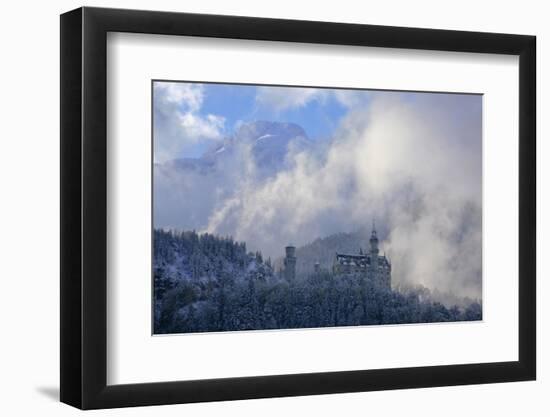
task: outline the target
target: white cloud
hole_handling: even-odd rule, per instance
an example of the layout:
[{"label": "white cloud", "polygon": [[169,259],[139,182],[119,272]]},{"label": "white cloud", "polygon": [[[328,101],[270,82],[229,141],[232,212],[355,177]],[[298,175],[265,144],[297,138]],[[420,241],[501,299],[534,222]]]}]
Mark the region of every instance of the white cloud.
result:
[{"label": "white cloud", "polygon": [[200,113],[204,99],[204,88],[200,84],[165,82],[155,82],[154,87],[154,162],[162,162],[179,157],[183,153],[199,143],[211,142],[220,138],[224,132],[225,119],[221,116],[209,114],[204,116]]},{"label": "white cloud", "polygon": [[258,87],[256,94],[256,103],[263,107],[267,107],[277,112],[281,112],[286,110],[303,107],[313,101],[321,101],[326,99],[329,91],[316,88],[299,88],[277,87],[265,87]]},{"label": "white cloud", "polygon": [[205,118],[190,112],[178,115],[182,127],[185,132],[187,138],[192,142],[196,142],[204,138],[219,138],[223,129],[225,121],[224,117],[208,114]]},{"label": "white cloud", "polygon": [[315,101],[322,103],[326,103],[330,100],[335,100],[343,106],[349,108],[356,108],[359,106],[364,106],[370,98],[371,94],[368,90],[354,90],[334,89],[287,87],[258,87],[255,99],[257,104],[264,108],[268,108],[278,113],[285,111],[304,107]]},{"label": "white cloud", "polygon": [[214,208],[206,230],[214,233],[229,234],[274,257],[288,241],[300,245],[332,233],[370,226],[371,218],[376,217],[389,231],[388,238],[383,244],[389,256],[399,261],[394,264],[395,282],[421,284],[433,289],[479,298],[481,289],[481,127],[481,108],[471,98],[419,95],[413,103],[405,101],[398,95],[377,94],[369,110],[353,112],[346,118],[324,160],[304,153],[296,155],[295,169],[283,172],[265,183],[250,183],[238,187],[234,195]]},{"label": "white cloud", "polygon": [[[395,283],[422,284],[430,288],[476,298],[481,296],[481,99],[472,96],[373,92],[368,99],[370,103],[367,109],[351,110],[336,131],[333,142],[323,151],[294,153],[293,167],[265,180],[258,177],[246,146],[215,176],[193,176],[175,180],[166,190],[177,201],[167,205],[174,208],[173,227],[188,227],[191,216],[200,216],[192,227],[246,241],[250,249],[259,250],[273,257],[281,255],[283,246],[291,242],[298,246],[333,233],[370,227],[373,216],[386,232],[382,247],[393,261],[393,278]],[[293,97],[295,103],[316,99],[305,93],[301,99]]]},{"label": "white cloud", "polygon": [[357,108],[358,106],[365,105],[370,98],[372,93],[367,90],[331,90],[334,99],[344,106],[348,108]]},{"label": "white cloud", "polygon": [[200,111],[204,97],[204,89],[201,84],[191,83],[163,82],[155,82],[154,87],[155,94],[159,96],[164,100],[171,103],[174,103],[192,112]]}]

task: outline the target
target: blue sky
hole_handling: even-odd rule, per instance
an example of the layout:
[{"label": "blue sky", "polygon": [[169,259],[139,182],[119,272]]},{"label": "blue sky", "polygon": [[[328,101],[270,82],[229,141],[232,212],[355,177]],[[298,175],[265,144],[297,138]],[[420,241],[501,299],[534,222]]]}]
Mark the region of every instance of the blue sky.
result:
[{"label": "blue sky", "polygon": [[[257,101],[257,97],[261,96],[257,86],[218,84],[204,84],[204,101],[202,111],[206,114],[220,114],[226,116],[226,125],[229,130],[240,122],[251,122],[255,120],[263,120],[289,122],[300,124],[312,139],[328,136],[332,133],[341,117],[347,112],[347,108],[341,103],[335,99],[313,100],[307,102],[303,105],[289,106],[282,108],[274,108]],[[281,87],[262,87],[263,91],[272,91],[281,90]]]},{"label": "blue sky", "polygon": [[[312,140],[329,138],[352,106],[367,105],[370,91],[364,90],[342,90],[290,87],[279,87],[229,84],[215,84],[155,81],[155,146],[159,157],[164,150],[164,142],[173,142],[178,127],[169,125],[180,125],[180,146],[169,146],[174,144],[167,143],[167,151],[174,153],[160,158],[162,160],[183,157],[198,157],[211,145],[212,141],[232,134],[239,124],[261,120],[275,121],[296,123],[301,126]],[[189,130],[188,134],[181,135],[181,116],[186,117],[188,122],[182,130]],[[194,128],[199,124],[202,128]]]},{"label": "blue sky", "polygon": [[366,114],[374,100],[389,100],[398,101],[411,107],[420,109],[427,100],[445,107],[447,102],[457,102],[457,115],[448,114],[444,117],[459,117],[462,112],[474,109],[478,114],[481,110],[481,95],[437,94],[412,92],[291,87],[282,87],[249,85],[154,81],[154,159],[158,163],[180,158],[197,158],[216,143],[233,134],[240,124],[261,120],[276,122],[288,122],[300,125],[312,140],[329,139],[341,125],[343,120],[352,113],[362,112]]}]

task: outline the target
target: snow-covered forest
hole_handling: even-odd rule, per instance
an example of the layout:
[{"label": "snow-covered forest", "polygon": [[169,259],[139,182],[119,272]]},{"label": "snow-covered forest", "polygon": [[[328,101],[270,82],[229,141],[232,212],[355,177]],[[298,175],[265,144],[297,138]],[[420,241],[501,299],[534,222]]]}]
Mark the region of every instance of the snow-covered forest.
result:
[{"label": "snow-covered forest", "polygon": [[224,331],[302,328],[366,325],[480,320],[482,308],[477,301],[465,307],[447,307],[433,299],[427,288],[410,288],[403,290],[378,288],[361,274],[335,275],[326,267],[317,272],[297,275],[295,280],[288,282],[272,265],[271,259],[264,259],[260,252],[247,252],[246,244],[208,234],[199,234],[193,231],[181,232],[154,230],[154,334]]}]

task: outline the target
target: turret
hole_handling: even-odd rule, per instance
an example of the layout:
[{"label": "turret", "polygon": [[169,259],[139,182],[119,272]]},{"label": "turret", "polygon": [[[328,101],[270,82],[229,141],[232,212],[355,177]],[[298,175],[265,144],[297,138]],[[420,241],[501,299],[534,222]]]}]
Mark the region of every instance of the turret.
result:
[{"label": "turret", "polygon": [[373,256],[375,255],[377,256],[379,252],[377,234],[374,223],[373,221],[373,228],[371,233],[370,242],[370,251]]},{"label": "turret", "polygon": [[379,255],[378,240],[377,233],[375,227],[374,220],[373,223],[373,228],[371,234],[370,241],[369,239],[370,245],[370,249],[371,271],[371,278],[374,282],[378,282],[378,278],[379,258],[378,253]]},{"label": "turret", "polygon": [[296,264],[295,247],[290,245],[285,248],[286,254],[284,261],[284,271],[285,277],[287,281],[291,281],[295,279]]}]

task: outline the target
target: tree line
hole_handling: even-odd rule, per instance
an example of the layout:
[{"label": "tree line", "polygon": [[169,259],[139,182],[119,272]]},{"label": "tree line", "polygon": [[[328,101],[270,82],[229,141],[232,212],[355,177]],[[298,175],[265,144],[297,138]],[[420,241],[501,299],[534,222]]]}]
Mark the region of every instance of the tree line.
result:
[{"label": "tree line", "polygon": [[298,277],[290,283],[273,269],[270,259],[265,260],[260,252],[246,252],[246,244],[209,234],[154,230],[154,334],[225,331],[327,327],[481,320],[482,308],[478,302],[472,302],[467,308],[449,307],[432,300],[427,289],[421,288],[396,291],[377,286],[362,274],[335,275],[326,269]]}]

